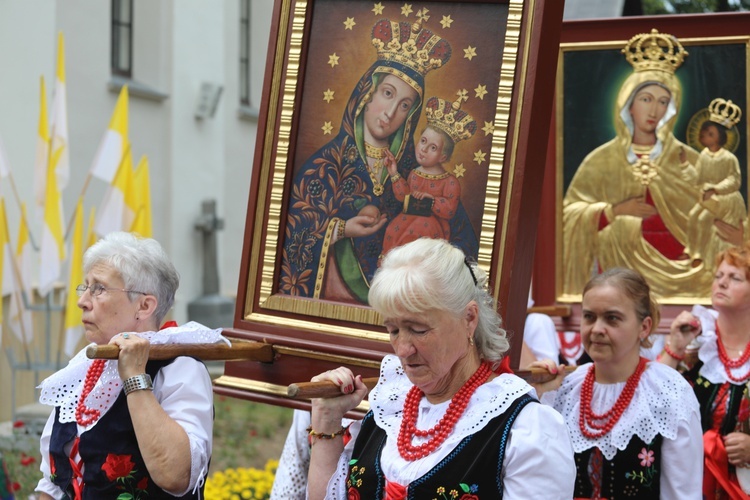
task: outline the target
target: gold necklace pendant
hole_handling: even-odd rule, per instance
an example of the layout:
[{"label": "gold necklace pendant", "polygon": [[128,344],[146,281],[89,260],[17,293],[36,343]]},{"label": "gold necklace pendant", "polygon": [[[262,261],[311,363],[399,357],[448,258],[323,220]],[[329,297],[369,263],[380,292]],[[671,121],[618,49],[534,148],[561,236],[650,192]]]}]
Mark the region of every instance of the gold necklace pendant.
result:
[{"label": "gold necklace pendant", "polygon": [[380,147],[376,147],[369,144],[365,142],[365,153],[367,157],[375,159],[381,159],[385,157],[388,146]]},{"label": "gold necklace pendant", "polygon": [[[376,148],[365,143],[366,155],[367,157],[366,162],[367,170],[373,184],[373,194],[379,198],[384,193],[383,176],[383,172],[385,171],[383,159],[385,156],[386,147],[380,148]],[[369,164],[369,158],[376,160],[371,167]]]}]

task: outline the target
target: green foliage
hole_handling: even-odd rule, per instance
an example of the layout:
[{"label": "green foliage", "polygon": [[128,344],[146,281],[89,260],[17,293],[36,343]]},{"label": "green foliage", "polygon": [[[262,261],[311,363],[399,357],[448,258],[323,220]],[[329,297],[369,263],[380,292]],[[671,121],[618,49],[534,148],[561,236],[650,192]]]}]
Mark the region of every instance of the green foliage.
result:
[{"label": "green foliage", "polygon": [[210,472],[239,467],[251,467],[263,469],[269,459],[278,459],[292,420],[293,410],[277,406],[261,404],[217,395],[214,399],[215,412],[213,453]]},{"label": "green foliage", "polygon": [[705,13],[750,10],[750,0],[641,0],[644,15],[682,14]]}]

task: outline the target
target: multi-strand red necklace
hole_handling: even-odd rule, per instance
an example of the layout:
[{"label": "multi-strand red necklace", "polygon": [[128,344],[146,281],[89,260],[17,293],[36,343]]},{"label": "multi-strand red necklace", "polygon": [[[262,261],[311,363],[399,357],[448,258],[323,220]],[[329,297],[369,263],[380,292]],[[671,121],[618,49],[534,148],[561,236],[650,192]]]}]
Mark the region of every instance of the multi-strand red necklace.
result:
[{"label": "multi-strand red necklace", "polygon": [[[453,397],[445,414],[435,426],[428,430],[420,430],[416,428],[416,424],[419,410],[419,404],[424,394],[419,388],[413,386],[408,393],[404,404],[403,415],[397,443],[398,450],[401,457],[408,461],[413,461],[424,457],[430,454],[443,443],[453,430],[458,420],[465,410],[471,397],[478,387],[485,383],[491,374],[491,369],[488,363],[481,363],[476,371]],[[412,445],[413,436],[428,438],[430,439],[419,445]]]},{"label": "multi-strand red necklace", "polygon": [[641,357],[635,371],[628,379],[621,393],[610,410],[600,415],[595,413],[591,407],[595,377],[595,364],[590,367],[584,380],[581,391],[581,407],[579,417],[579,426],[582,434],[588,438],[594,439],[605,435],[611,431],[629,405],[634,395],[642,374],[645,370],[647,360]]},{"label": "multi-strand red necklace", "polygon": [[717,345],[719,358],[724,366],[725,371],[728,377],[733,381],[739,383],[744,383],[750,376],[750,370],[740,377],[736,377],[731,373],[731,369],[736,369],[741,367],[750,360],[750,342],[746,345],[739,358],[733,360],[729,358],[722,340],[721,334],[717,322],[716,327]]},{"label": "multi-strand red necklace", "polygon": [[77,423],[83,426],[86,426],[95,421],[101,416],[99,410],[89,408],[85,406],[85,400],[93,389],[103,372],[106,363],[106,359],[97,359],[92,362],[87,371],[85,379],[84,386],[76,407],[75,414]]}]

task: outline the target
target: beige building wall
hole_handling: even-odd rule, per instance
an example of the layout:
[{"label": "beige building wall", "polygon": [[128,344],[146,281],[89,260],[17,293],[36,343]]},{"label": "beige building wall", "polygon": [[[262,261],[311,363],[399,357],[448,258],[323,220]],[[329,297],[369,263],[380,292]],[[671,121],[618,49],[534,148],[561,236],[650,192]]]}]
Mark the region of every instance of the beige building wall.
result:
[{"label": "beige building wall", "polygon": [[[240,0],[134,0],[133,76],[130,82],[130,137],[135,162],[146,154],[150,163],[154,237],[162,243],[182,276],[172,317],[180,323],[187,321],[187,305],[202,295],[202,235],[195,228],[203,200],[214,199],[226,229],[218,233],[220,294],[234,298],[237,286],[257,124],[256,110],[260,103],[273,0],[251,0],[251,108],[239,104]],[[4,0],[0,4],[0,139],[11,166],[17,196],[31,206],[33,191],[33,170],[39,110],[39,76],[46,77],[49,104],[54,79],[57,32],[65,34],[67,95],[71,182],[63,194],[65,218],[69,220],[83,187],[100,140],[110,120],[122,81],[112,77],[110,67],[111,0]],[[13,375],[5,351],[0,356],[0,422],[11,419],[11,409],[36,401],[35,384],[50,372],[17,369],[13,402]],[[55,364],[59,350],[62,296],[56,295],[49,316],[43,311],[34,312],[35,340],[30,351],[38,362],[46,362],[47,347]],[[216,116],[199,120],[194,116],[199,91],[205,81],[223,87]],[[10,183],[0,180],[0,194],[5,200],[11,237],[15,242],[20,212]],[[99,208],[107,185],[93,178],[84,195],[84,209]],[[3,329],[3,349],[10,348],[18,358],[23,348],[6,328]],[[31,235],[40,241],[41,222],[31,214]],[[66,287],[67,263],[59,288]],[[35,306],[43,308],[44,300],[35,296]],[[49,322],[50,342],[45,333]]]}]

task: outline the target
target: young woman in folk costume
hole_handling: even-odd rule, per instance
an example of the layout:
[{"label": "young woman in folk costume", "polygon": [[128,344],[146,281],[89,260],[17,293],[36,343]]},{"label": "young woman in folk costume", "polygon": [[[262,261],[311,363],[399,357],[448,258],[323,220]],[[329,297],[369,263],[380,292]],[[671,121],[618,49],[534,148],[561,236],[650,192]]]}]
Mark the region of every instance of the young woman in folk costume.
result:
[{"label": "young woman in folk costume", "polygon": [[692,385],[700,404],[703,432],[703,443],[705,455],[703,490],[706,499],[749,498],[750,482],[745,483],[745,477],[750,474],[750,407],[748,399],[748,384],[750,380],[750,281],[750,246],[747,242],[743,247],[733,247],[719,254],[711,294],[711,310],[696,304],[691,312],[683,311],[673,320],[666,348],[660,361],[675,368],[684,357],[687,346],[694,339],[700,344],[697,362],[683,374]]},{"label": "young woman in folk costume", "polygon": [[616,137],[594,150],[582,161],[565,194],[563,205],[564,293],[578,294],[589,278],[594,264],[600,268],[627,267],[648,276],[653,290],[661,296],[691,296],[710,288],[711,273],[702,268],[692,268],[683,248],[687,243],[688,215],[699,199],[698,186],[683,178],[681,152],[688,163],[695,164],[699,153],[675,138],[673,130],[681,102],[681,86],[675,72],[687,54],[675,37],[653,31],[649,34],[641,34],[632,38],[623,50],[635,71],[622,83],[614,109]]},{"label": "young woman in folk costume", "polygon": [[[451,48],[448,41],[422,27],[421,23],[396,22],[383,19],[374,24],[371,40],[377,51],[377,60],[362,76],[353,91],[346,107],[338,135],[306,160],[294,178],[282,251],[282,264],[279,291],[286,294],[347,302],[366,303],[369,284],[381,253],[386,222],[401,211],[402,204],[395,199],[384,160],[388,151],[395,157],[401,175],[405,178],[416,165],[413,138],[423,104],[424,80],[427,73],[446,64],[451,56]],[[452,223],[452,240],[470,255],[476,255],[478,243],[463,206],[459,207]]]},{"label": "young woman in folk costume", "polygon": [[[561,413],[567,424],[574,448],[576,467],[575,498],[602,499],[628,497],[643,499],[701,499],[702,444],[698,403],[689,384],[677,373],[656,362],[649,362],[640,355],[641,344],[648,344],[648,337],[659,320],[659,307],[652,298],[649,286],[640,274],[628,269],[614,268],[592,278],[583,290],[581,330],[584,348],[594,362],[583,365],[562,380],[562,369],[551,360],[535,361],[531,366],[547,367],[552,373],[560,373],[556,380],[537,387],[543,404],[549,404]],[[559,388],[550,392],[543,391],[561,383]]]}]

